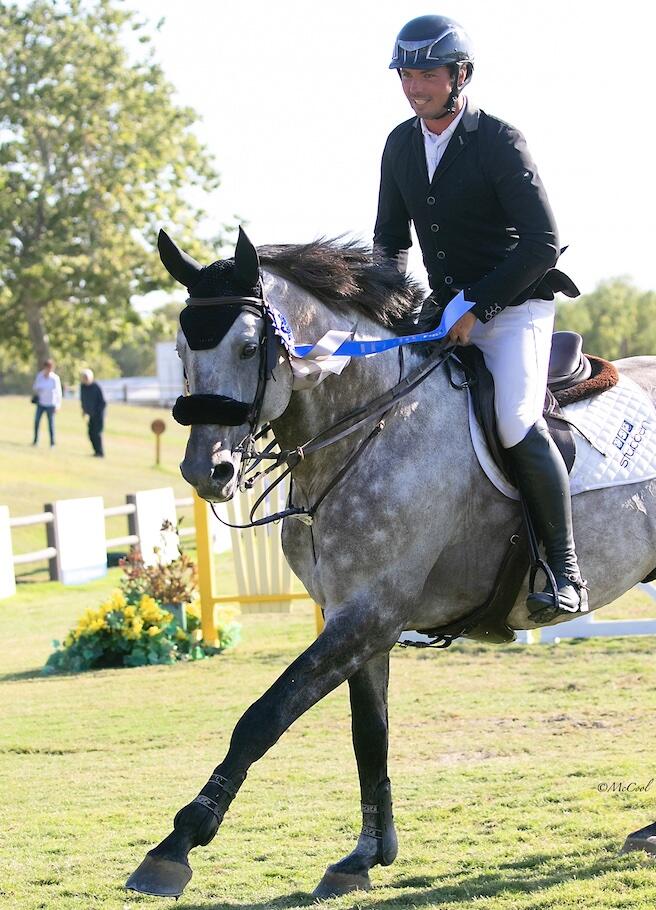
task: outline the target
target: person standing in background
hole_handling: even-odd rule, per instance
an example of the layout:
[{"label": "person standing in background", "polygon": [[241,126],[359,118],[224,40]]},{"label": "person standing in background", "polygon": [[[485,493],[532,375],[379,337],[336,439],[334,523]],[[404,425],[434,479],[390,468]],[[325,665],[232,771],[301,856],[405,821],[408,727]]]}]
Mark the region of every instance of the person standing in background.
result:
[{"label": "person standing in background", "polygon": [[39,427],[43,413],[47,415],[50,443],[51,448],[55,446],[55,438],[54,415],[60,409],[62,400],[62,388],[60,378],[54,371],[54,362],[51,358],[44,361],[42,370],[37,373],[33,386],[33,396],[32,400],[36,407],[34,426],[33,446],[38,445]]},{"label": "person standing in background", "polygon": [[88,415],[88,433],[94,452],[94,457],[104,457],[102,438],[102,433],[104,426],[104,414],[106,403],[100,386],[94,380],[94,375],[92,369],[83,369],[80,375],[81,382],[80,391],[80,397],[83,415]]}]

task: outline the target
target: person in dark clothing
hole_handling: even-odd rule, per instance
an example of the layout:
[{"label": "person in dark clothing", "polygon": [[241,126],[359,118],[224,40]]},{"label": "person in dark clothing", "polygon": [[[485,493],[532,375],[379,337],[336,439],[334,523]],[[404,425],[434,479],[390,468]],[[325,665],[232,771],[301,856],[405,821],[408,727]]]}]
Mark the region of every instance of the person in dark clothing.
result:
[{"label": "person in dark clothing", "polygon": [[475,71],[471,39],[459,24],[448,17],[428,15],[408,21],[397,37],[390,69],[398,71],[401,87],[416,116],[396,127],[388,138],[382,158],[380,193],[374,240],[374,256],[404,271],[414,222],[431,288],[431,307],[443,308],[456,296],[471,307],[453,326],[448,339],[454,344],[478,346],[495,382],[495,410],[499,435],[532,518],[545,545],[547,561],[556,579],[556,598],[549,587],[530,594],[526,603],[535,621],[547,621],[557,615],[587,610],[588,599],[574,547],[569,480],[566,468],[542,418],[555,309],[554,291],[576,297],[578,290],[566,275],[554,268],[560,253],[558,232],[548,198],[522,134],[504,121],[475,108],[462,93]]},{"label": "person in dark clothing", "polygon": [[104,457],[102,434],[104,426],[104,415],[106,404],[101,388],[94,380],[93,370],[83,369],[81,373],[80,397],[83,415],[88,415],[88,435],[94,450],[94,457]]}]

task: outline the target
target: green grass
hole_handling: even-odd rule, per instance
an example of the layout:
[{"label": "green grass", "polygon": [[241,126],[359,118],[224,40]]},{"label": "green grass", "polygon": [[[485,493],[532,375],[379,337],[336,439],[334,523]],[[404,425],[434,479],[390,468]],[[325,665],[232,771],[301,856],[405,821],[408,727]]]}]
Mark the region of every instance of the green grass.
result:
[{"label": "green grass", "polygon": [[[57,446],[50,450],[45,422],[42,420],[40,444],[37,449],[31,446],[34,409],[27,398],[3,395],[0,399],[0,504],[9,506],[12,516],[20,516],[42,512],[45,504],[57,499],[102,495],[106,506],[125,504],[125,494],[160,487],[173,487],[178,497],[189,495],[189,487],[182,479],[178,467],[184,452],[188,431],[174,422],[166,410],[109,403],[104,437],[106,453],[105,459],[94,459],[78,401],[65,400],[56,418]],[[44,548],[46,544],[45,525],[14,529],[12,534],[15,553],[19,553]],[[162,437],[160,466],[155,466],[155,441],[149,426],[156,417],[166,421],[166,430]],[[116,517],[107,521],[108,538],[127,534],[126,517]],[[19,578],[45,577],[43,567],[19,566]]]},{"label": "green grass", "polygon": [[[656,902],[656,871],[652,860],[640,854],[617,855],[627,832],[656,819],[656,780],[647,792],[599,793],[598,784],[616,781],[647,783],[655,774],[651,733],[656,701],[656,669],[650,637],[566,642],[553,646],[481,646],[457,643],[448,652],[392,652],[390,770],[401,853],[393,867],[374,870],[374,891],[329,901],[329,908],[440,908],[444,910],[571,910],[582,907],[652,909]],[[297,605],[292,616],[244,616],[244,641],[238,649],[206,662],[45,678],[37,674],[52,636],[61,637],[85,605],[98,603],[117,578],[109,578],[77,589],[35,584],[22,586],[16,598],[0,603],[0,712],[0,797],[3,807],[0,847],[0,904],[14,910],[112,910],[173,905],[123,892],[121,885],[149,848],[168,832],[174,812],[195,794],[224,753],[236,719],[314,636],[310,607]],[[188,910],[258,910],[304,907],[325,866],[352,848],[359,818],[357,780],[350,742],[347,692],[343,686],[300,720],[252,770],[215,841],[191,855],[195,876],[176,908]]]}]

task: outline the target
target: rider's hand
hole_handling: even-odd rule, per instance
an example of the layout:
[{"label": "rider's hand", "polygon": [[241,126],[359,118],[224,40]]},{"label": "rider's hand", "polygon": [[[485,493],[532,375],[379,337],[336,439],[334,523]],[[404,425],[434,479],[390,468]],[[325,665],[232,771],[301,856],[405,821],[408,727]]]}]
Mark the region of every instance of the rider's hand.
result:
[{"label": "rider's hand", "polygon": [[470,343],[470,335],[477,321],[476,316],[470,312],[466,312],[452,327],[448,336],[450,342],[463,346]]}]

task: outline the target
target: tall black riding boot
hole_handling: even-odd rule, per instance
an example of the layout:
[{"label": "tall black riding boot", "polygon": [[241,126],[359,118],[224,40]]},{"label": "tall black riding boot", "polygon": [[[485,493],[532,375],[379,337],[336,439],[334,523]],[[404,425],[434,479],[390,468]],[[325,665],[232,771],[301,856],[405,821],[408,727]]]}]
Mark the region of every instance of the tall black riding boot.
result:
[{"label": "tall black riding boot", "polygon": [[553,594],[548,582],[543,592],[528,594],[527,605],[533,620],[546,622],[559,615],[586,612],[588,607],[587,591],[580,572],[574,546],[569,479],[562,457],[551,437],[544,421],[539,419],[520,443],[506,450],[515,473],[515,479],[526,504],[537,533],[544,544],[547,563],[555,578],[558,594],[558,604],[554,602]]}]

